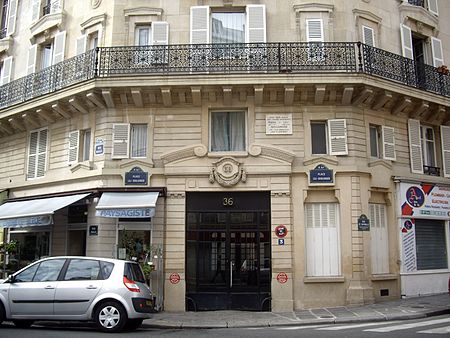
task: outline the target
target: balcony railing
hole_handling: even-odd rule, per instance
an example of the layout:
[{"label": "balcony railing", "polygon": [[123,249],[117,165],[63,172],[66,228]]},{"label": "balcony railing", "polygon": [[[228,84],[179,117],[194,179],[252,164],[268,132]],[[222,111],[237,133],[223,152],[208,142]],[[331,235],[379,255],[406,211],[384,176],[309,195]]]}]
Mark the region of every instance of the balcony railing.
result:
[{"label": "balcony railing", "polygon": [[0,87],[0,109],[32,99],[96,77],[120,77],[142,75],[152,75],[167,76],[181,74],[189,75],[200,74],[280,74],[323,73],[330,74],[362,72],[426,91],[450,97],[450,76],[434,67],[417,63],[410,59],[383,50],[359,43],[352,42],[346,43],[291,43],[284,43],[181,45],[108,47],[98,48],[64,61],[48,68],[11,82]]},{"label": "balcony railing", "polygon": [[423,0],[408,0],[408,3],[415,6],[425,7],[425,1]]},{"label": "balcony railing", "polygon": [[3,28],[1,28],[0,31],[0,39],[2,39],[6,37],[7,28],[5,27]]}]

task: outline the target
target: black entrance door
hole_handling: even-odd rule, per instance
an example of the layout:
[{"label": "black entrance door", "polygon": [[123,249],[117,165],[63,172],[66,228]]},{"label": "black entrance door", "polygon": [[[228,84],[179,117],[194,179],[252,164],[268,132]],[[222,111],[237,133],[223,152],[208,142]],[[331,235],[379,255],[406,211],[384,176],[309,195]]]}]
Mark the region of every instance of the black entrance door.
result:
[{"label": "black entrance door", "polygon": [[[270,213],[268,209],[269,203],[264,203],[269,199],[269,195],[258,193],[234,193],[232,197],[228,194],[206,193],[202,194],[189,194],[187,206],[186,256],[187,310],[209,310],[230,309],[253,310],[270,310],[270,281],[271,277],[270,254]],[[220,200],[219,210],[207,210],[212,208],[211,201]],[[205,200],[209,201],[201,204],[203,210],[196,210],[197,201]]]}]

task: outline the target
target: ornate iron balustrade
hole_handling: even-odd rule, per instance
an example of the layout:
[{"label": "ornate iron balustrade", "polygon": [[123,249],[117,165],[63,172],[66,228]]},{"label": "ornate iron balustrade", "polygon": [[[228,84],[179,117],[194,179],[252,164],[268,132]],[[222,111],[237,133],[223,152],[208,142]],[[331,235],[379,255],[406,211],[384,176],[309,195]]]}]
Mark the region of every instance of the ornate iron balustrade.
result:
[{"label": "ornate iron balustrade", "polygon": [[97,77],[113,77],[141,75],[202,74],[234,74],[307,73],[355,73],[362,72],[423,90],[450,97],[450,76],[434,67],[416,63],[408,58],[360,43],[299,43],[284,43],[183,45],[105,47],[90,51],[14,81],[0,87],[0,109],[46,94],[53,92],[83,81]]},{"label": "ornate iron balustrade", "polygon": [[425,7],[425,5],[424,0],[408,0],[408,3],[415,6]]},{"label": "ornate iron balustrade", "polygon": [[375,75],[387,79],[402,83],[408,86],[413,87],[445,96],[450,96],[450,76],[444,72],[440,72],[439,69],[432,66],[416,62],[414,60],[367,45],[361,44],[362,66],[362,71],[371,75]]}]

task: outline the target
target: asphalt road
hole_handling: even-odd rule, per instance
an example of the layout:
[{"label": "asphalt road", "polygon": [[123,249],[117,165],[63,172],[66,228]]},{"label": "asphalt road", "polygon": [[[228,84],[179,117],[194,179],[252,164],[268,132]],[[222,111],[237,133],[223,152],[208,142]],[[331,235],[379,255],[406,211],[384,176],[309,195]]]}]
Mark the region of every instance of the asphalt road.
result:
[{"label": "asphalt road", "polygon": [[[379,338],[442,337],[450,337],[450,315],[444,315],[419,320],[384,322],[360,323],[332,325],[292,326],[283,327],[210,329],[188,329],[184,330],[141,328],[137,331],[121,333],[120,337],[166,337],[221,337],[254,337],[258,338],[273,337],[301,337],[314,338],[319,337],[346,338],[375,337]],[[17,329],[12,323],[6,322],[0,326],[0,337],[20,338],[51,337],[63,338],[78,337],[111,337],[111,334],[102,333],[95,330],[94,325],[81,323],[39,323],[28,329]]]}]

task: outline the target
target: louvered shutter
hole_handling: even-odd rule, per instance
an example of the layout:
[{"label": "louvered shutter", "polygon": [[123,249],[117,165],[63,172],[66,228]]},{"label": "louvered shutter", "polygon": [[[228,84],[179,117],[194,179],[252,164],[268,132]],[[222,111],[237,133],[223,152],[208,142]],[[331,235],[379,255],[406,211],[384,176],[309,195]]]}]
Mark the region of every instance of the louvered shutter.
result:
[{"label": "louvered shutter", "polygon": [[408,126],[409,144],[410,150],[411,172],[414,173],[418,173],[423,174],[423,163],[421,142],[420,127],[420,121],[412,119],[408,119]]},{"label": "louvered shutter", "polygon": [[402,50],[402,55],[410,59],[414,59],[413,51],[412,38],[411,30],[409,27],[402,24],[400,27],[401,36]]},{"label": "louvered shutter", "polygon": [[34,22],[38,20],[40,16],[41,2],[40,0],[32,0],[32,22]]},{"label": "louvered shutter", "polygon": [[265,5],[246,5],[246,16],[247,26],[246,43],[266,43],[266,18]]},{"label": "louvered shutter", "polygon": [[8,10],[9,10],[8,17],[8,22],[6,34],[8,36],[12,35],[15,31],[16,20],[17,16],[18,0],[11,0],[9,1]]},{"label": "louvered shutter", "polygon": [[52,0],[51,3],[50,13],[57,13],[61,12],[61,1],[59,0]]},{"label": "louvered shutter", "polygon": [[383,159],[394,161],[396,160],[395,143],[395,129],[391,127],[383,126],[382,127],[382,131],[383,153]]},{"label": "louvered shutter", "polygon": [[52,65],[54,65],[64,60],[65,44],[66,35],[66,31],[61,31],[63,32],[59,32],[55,35],[54,42],[54,51],[53,56]]},{"label": "louvered shutter", "polygon": [[153,45],[168,45],[169,41],[169,24],[166,22],[152,22],[152,28],[151,32],[152,36],[152,41]]},{"label": "louvered shutter", "polygon": [[434,67],[438,67],[444,64],[443,54],[442,45],[442,41],[439,39],[432,37],[431,38],[432,53],[433,59],[433,65]]},{"label": "louvered shutter", "polygon": [[0,86],[9,83],[11,79],[12,67],[12,65],[13,57],[11,56],[6,58],[3,61],[3,66],[1,70],[0,79]]},{"label": "louvered shutter", "polygon": [[362,31],[363,43],[370,46],[375,46],[374,34],[374,30],[371,28],[363,25],[362,27]]},{"label": "louvered shutter", "polygon": [[428,0],[428,10],[432,13],[436,15],[438,15],[438,7],[437,0]]},{"label": "louvered shutter", "polygon": [[85,53],[87,48],[87,35],[82,35],[76,39],[76,55],[79,55]]},{"label": "louvered shutter", "polygon": [[322,19],[309,19],[306,21],[307,41],[308,42],[324,42],[323,25]]},{"label": "louvered shutter", "polygon": [[35,131],[30,133],[29,148],[28,158],[27,173],[27,178],[31,179],[36,177],[36,173],[37,153],[37,144],[39,131]]},{"label": "louvered shutter", "polygon": [[443,168],[444,176],[446,177],[450,177],[450,127],[446,126],[441,126],[441,136],[442,156]]},{"label": "louvered shutter", "polygon": [[77,131],[73,131],[69,133],[69,153],[68,160],[69,164],[73,163],[77,163],[79,160],[79,148],[80,132],[78,129]]},{"label": "louvered shutter", "polygon": [[27,71],[27,75],[34,73],[36,70],[37,49],[37,45],[35,44],[31,46],[30,45],[28,52]]},{"label": "louvered shutter", "polygon": [[328,131],[329,143],[330,155],[347,155],[348,153],[347,140],[347,136],[346,119],[335,119],[333,120],[328,120]]},{"label": "louvered shutter", "polygon": [[389,253],[388,236],[386,216],[386,206],[381,204],[369,204],[369,216],[371,228],[370,230],[371,244],[371,252],[372,274],[384,274],[389,273]]},{"label": "louvered shutter", "polygon": [[209,23],[210,19],[210,10],[209,6],[191,6],[190,23],[191,28],[190,33],[190,44],[206,44],[210,43]]},{"label": "louvered shutter", "polygon": [[120,124],[113,124],[113,137],[112,154],[112,158],[118,159],[123,158],[129,158],[129,142],[130,128],[130,124],[118,123]]},{"label": "louvered shutter", "polygon": [[45,173],[47,152],[48,134],[48,129],[41,129],[43,130],[34,131],[30,133],[28,160],[27,174],[27,178],[31,179],[41,177],[43,177]]},{"label": "louvered shutter", "polygon": [[42,177],[45,175],[46,165],[47,154],[48,140],[48,129],[44,129],[39,132],[38,146],[37,161],[36,177]]}]

